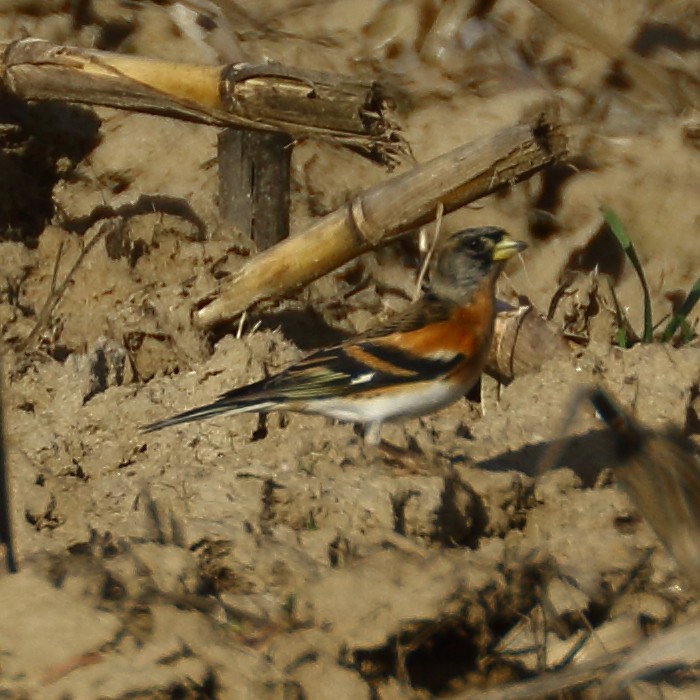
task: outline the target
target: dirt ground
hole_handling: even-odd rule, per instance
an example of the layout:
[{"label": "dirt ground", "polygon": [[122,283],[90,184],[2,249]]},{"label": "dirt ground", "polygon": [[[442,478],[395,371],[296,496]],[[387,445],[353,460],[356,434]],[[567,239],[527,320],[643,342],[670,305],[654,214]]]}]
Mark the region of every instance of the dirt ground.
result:
[{"label": "dirt ground", "polygon": [[[601,206],[612,207],[628,227],[647,275],[656,319],[662,319],[700,272],[700,153],[698,111],[673,109],[635,84],[619,66],[523,0],[497,2],[226,0],[219,2],[247,58],[374,78],[386,85],[396,104],[396,117],[419,163],[512,123],[547,98],[557,97],[580,130],[580,156],[444,218],[447,232],[473,225],[499,225],[531,245],[500,282],[501,298],[527,297],[544,313],[562,280],[573,274],[580,293],[565,296],[554,322],[579,326],[569,357],[546,361],[541,370],[497,389],[485,378],[483,390],[432,416],[387,426],[382,436],[417,455],[411,465],[393,463],[363,445],[352,426],[297,414],[241,415],[143,435],[139,427],[276,371],[311,350],[366,328],[409,303],[421,260],[415,236],[360,259],[212,336],[197,332],[190,320],[192,304],[217,288],[255,253],[253,243],[219,221],[215,129],[155,117],[71,106],[2,102],[0,137],[0,337],[3,361],[5,425],[19,574],[0,576],[0,698],[373,698],[479,697],[481,691],[614,653],[689,617],[698,607],[682,574],[614,480],[615,454],[605,429],[584,409],[568,430],[573,436],[554,470],[536,473],[578,386],[601,383],[654,430],[670,424],[697,442],[700,432],[700,345],[637,345],[628,351],[613,347],[609,278],[633,328],[642,328],[642,299],[638,279],[603,223]],[[177,25],[170,2],[83,2],[0,2],[0,38],[27,37],[169,59],[217,64],[223,57],[204,29],[199,37]],[[587,0],[577,4],[621,43],[659,65],[700,75],[700,9],[691,0]],[[305,141],[294,146],[292,227],[296,232],[389,173],[333,144]],[[688,670],[635,682],[620,697],[696,698],[698,681]],[[595,684],[565,697],[594,697]],[[67,278],[55,309],[45,306]]]}]

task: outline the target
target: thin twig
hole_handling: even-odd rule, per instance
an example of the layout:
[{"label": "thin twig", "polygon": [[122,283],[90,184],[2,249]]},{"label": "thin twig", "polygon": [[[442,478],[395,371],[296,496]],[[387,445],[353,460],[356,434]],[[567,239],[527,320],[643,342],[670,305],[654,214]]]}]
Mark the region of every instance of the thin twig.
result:
[{"label": "thin twig", "polygon": [[58,269],[63,245],[59,246],[57,257],[53,272],[50,292],[37,318],[35,325],[21,346],[22,350],[30,347],[48,325],[52,314],[64,295],[76,272],[88,254],[96,244],[100,240],[113,228],[106,222],[101,225],[99,230],[81,250],[75,262],[60,285],[56,288]]},{"label": "thin twig", "polygon": [[53,270],[50,288],[50,294],[53,294],[55,292],[60,264],[62,256],[64,246],[64,242],[62,239],[59,243]]},{"label": "thin twig", "polygon": [[423,281],[426,274],[440,234],[441,227],[444,210],[444,206],[442,202],[438,202],[436,212],[435,226],[432,240],[424,259],[416,284],[416,288],[413,297],[413,301],[416,301],[420,295]]},{"label": "thin twig", "polygon": [[0,365],[0,543],[5,545],[5,556],[6,566],[9,573],[15,573],[17,570],[16,559],[13,542],[11,520],[11,510],[8,466],[6,460],[4,446],[4,431],[2,397],[1,387],[2,383],[2,368]]},{"label": "thin twig", "polygon": [[244,325],[247,317],[247,311],[243,311],[240,317],[236,335],[236,339],[240,339],[242,337]]}]

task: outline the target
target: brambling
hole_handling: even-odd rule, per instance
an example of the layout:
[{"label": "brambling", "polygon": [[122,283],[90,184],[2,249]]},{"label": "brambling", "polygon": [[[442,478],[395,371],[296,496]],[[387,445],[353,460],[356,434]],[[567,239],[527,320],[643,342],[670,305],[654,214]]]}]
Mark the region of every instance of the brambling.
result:
[{"label": "brambling", "polygon": [[641,424],[600,387],[584,391],[584,396],[590,400],[597,414],[612,430],[618,461],[613,469],[616,479],[698,591],[700,591],[700,469],[700,464],[692,442],[676,430],[670,428],[663,432],[652,431]]},{"label": "brambling", "polygon": [[472,388],[484,368],[492,337],[495,317],[495,283],[505,261],[525,248],[527,244],[511,239],[501,228],[481,227],[463,230],[449,237],[431,263],[428,288],[420,299],[389,321],[339,345],[317,351],[278,374],[225,393],[212,403],[186,411],[144,427],[146,432],[226,413],[263,412],[282,410],[319,414],[365,425],[365,442],[373,446],[379,443],[381,427],[384,422],[431,413],[455,402]]},{"label": "brambling", "polygon": [[553,467],[561,456],[568,440],[564,434],[573,421],[584,401],[590,402],[599,418],[605,423],[611,432],[615,458],[612,471],[618,484],[631,500],[697,590],[700,591],[700,477],[700,463],[693,443],[678,430],[671,427],[662,432],[647,428],[622,407],[607,390],[599,387],[583,387],[576,391],[564,416],[563,425],[538,466],[537,472],[541,474]]}]

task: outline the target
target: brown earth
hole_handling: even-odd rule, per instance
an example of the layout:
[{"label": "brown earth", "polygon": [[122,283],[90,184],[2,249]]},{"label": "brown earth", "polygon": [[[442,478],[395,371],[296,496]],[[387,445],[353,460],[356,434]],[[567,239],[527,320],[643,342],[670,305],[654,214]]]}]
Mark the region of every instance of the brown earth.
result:
[{"label": "brown earth", "polygon": [[[242,324],[207,337],[191,326],[190,307],[255,254],[253,244],[218,220],[214,129],[159,118],[59,105],[21,105],[4,100],[0,143],[0,326],[5,384],[4,405],[19,574],[0,578],[0,697],[7,698],[404,698],[451,697],[576,664],[634,643],[696,610],[682,574],[610,476],[616,460],[608,435],[585,410],[567,430],[575,434],[553,471],[536,476],[546,449],[557,437],[577,386],[601,382],[654,430],[670,424],[695,440],[700,432],[700,347],[653,344],[622,351],[610,343],[611,313],[605,277],[598,278],[599,293],[567,297],[556,320],[572,315],[592,342],[495,392],[485,380],[482,404],[465,400],[433,416],[386,427],[384,437],[413,451],[411,464],[393,462],[365,447],[350,426],[297,414],[224,418],[144,435],[139,427],[282,368],[305,352],[361,330],[408,303],[420,261],[413,238],[364,257],[288,299],[252,311]],[[614,207],[632,235],[648,278],[657,320],[669,313],[674,292],[688,290],[700,271],[698,120],[692,109],[677,114],[628,80],[623,70],[523,0],[500,0],[476,18],[469,2],[346,0],[221,3],[247,57],[380,79],[395,97],[400,124],[419,162],[509,124],[555,93],[581,128],[582,157],[444,218],[445,229],[498,224],[532,245],[502,281],[501,296],[526,295],[544,312],[567,271],[608,274],[634,329],[642,326],[640,283],[602,222],[601,206]],[[176,28],[166,2],[40,2],[0,2],[0,37],[26,36],[176,60],[218,62],[216,50]],[[697,74],[700,67],[700,11],[689,0],[628,2],[580,2],[602,27],[652,61]],[[336,145],[305,141],[293,153],[293,229],[298,230],[388,174]],[[628,697],[698,697],[698,685],[689,673],[634,683]],[[49,315],[41,312],[82,253],[83,257]]]}]

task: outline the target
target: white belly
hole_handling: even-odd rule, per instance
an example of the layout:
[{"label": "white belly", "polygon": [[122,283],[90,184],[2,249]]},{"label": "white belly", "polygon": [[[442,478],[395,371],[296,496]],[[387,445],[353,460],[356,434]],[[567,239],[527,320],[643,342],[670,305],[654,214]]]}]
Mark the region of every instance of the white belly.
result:
[{"label": "white belly", "polygon": [[464,387],[446,382],[428,382],[422,384],[407,386],[404,392],[396,391],[367,398],[331,399],[316,403],[317,411],[341,420],[366,423],[383,422],[402,417],[415,417],[431,413],[447,406],[459,399],[465,392]]}]

